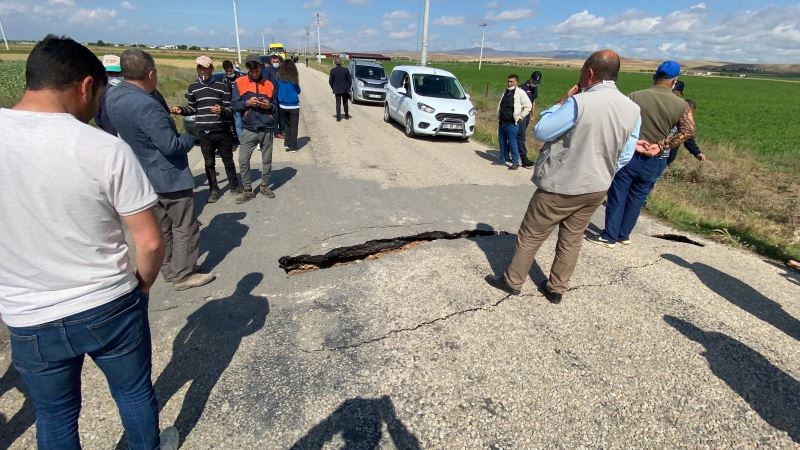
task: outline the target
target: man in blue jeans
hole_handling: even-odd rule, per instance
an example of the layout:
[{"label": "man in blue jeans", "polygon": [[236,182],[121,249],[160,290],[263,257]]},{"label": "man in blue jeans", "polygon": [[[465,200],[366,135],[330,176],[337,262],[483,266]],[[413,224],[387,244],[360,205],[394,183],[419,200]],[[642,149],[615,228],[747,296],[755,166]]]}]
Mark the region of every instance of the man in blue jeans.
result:
[{"label": "man in blue jeans", "polygon": [[666,168],[671,148],[677,147],[694,135],[694,124],[689,106],[683,99],[674,95],[672,90],[680,73],[680,65],[674,61],[665,61],[657,69],[653,77],[653,85],[649,88],[631,93],[628,97],[641,108],[641,129],[634,156],[628,164],[616,173],[607,194],[607,205],[605,213],[605,228],[600,235],[586,236],[590,242],[610,248],[615,248],[617,244],[630,245],[630,235],[638,219],[641,208],[656,182]]},{"label": "man in blue jeans", "polygon": [[507,80],[507,88],[502,95],[497,110],[498,124],[498,135],[500,151],[499,157],[496,164],[501,165],[505,165],[510,152],[512,163],[510,170],[517,170],[520,165],[520,158],[517,140],[517,125],[519,121],[530,114],[532,104],[526,93],[521,89],[517,88],[519,80],[518,75],[510,74]]},{"label": "man in blue jeans", "polygon": [[[35,46],[26,63],[26,91],[14,109],[0,109],[1,150],[5,156],[0,169],[0,182],[5,210],[12,213],[0,215],[0,315],[9,328],[13,363],[18,371],[36,411],[38,449],[80,449],[78,422],[81,406],[81,372],[85,355],[89,355],[105,375],[132,449],[177,449],[178,432],[170,427],[159,436],[157,403],[151,381],[151,342],[147,312],[148,292],[158,273],[165,252],[162,237],[153,209],[158,199],[132,149],[120,139],[86,124],[95,114],[107,82],[103,66],[91,51],[71,39],[49,35]],[[58,182],[43,183],[29,173],[32,167],[59,172]],[[135,242],[136,266],[131,262],[123,230],[123,221]]]}]

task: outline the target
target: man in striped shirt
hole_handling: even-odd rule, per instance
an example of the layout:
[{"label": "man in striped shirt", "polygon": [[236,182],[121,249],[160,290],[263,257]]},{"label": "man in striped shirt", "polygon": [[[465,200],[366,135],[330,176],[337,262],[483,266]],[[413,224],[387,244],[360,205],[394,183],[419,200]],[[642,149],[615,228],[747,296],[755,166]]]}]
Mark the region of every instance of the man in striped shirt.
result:
[{"label": "man in striped shirt", "polygon": [[181,107],[171,107],[171,113],[185,116],[194,115],[199,141],[205,164],[205,170],[210,189],[208,203],[215,203],[221,196],[217,180],[215,166],[215,154],[217,150],[221,156],[229,182],[229,190],[236,193],[242,193],[242,188],[237,177],[236,169],[232,154],[233,148],[233,137],[231,130],[232,111],[230,106],[231,94],[230,87],[222,80],[213,77],[213,61],[207,56],[201,56],[196,59],[198,79],[189,85],[186,96],[187,100],[187,106]]}]

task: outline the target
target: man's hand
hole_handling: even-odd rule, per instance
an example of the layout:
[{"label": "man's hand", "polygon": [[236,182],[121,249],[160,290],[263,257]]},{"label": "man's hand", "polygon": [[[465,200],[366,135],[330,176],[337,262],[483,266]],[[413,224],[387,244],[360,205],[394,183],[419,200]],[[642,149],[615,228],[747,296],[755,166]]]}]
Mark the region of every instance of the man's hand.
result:
[{"label": "man's hand", "polygon": [[707,160],[706,156],[702,153],[700,153],[694,157],[697,159],[702,162]]},{"label": "man's hand", "polygon": [[652,144],[644,140],[638,140],[635,148],[635,152],[642,154],[646,156],[654,156],[658,154],[661,150],[658,144]]},{"label": "man's hand", "polygon": [[257,98],[253,97],[251,97],[246,101],[246,105],[249,107],[253,107],[260,106],[260,102],[261,103]]},{"label": "man's hand", "polygon": [[182,108],[177,106],[173,106],[175,107],[170,108],[170,112],[175,115],[179,115],[182,114]]},{"label": "man's hand", "polygon": [[221,106],[217,104],[211,107],[211,112],[219,116],[222,110]]},{"label": "man's hand", "polygon": [[580,91],[580,88],[578,84],[575,84],[568,90],[564,97],[563,96],[559,102],[561,104],[562,104],[570,97],[575,95],[576,94]]}]

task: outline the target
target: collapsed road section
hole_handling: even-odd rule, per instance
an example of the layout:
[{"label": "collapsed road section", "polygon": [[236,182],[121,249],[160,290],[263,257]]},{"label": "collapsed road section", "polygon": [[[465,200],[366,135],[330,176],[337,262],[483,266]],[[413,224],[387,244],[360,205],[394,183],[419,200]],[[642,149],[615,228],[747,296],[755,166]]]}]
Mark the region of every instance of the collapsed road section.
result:
[{"label": "collapsed road section", "polygon": [[279,259],[279,267],[289,274],[302,273],[319,269],[329,268],[337,265],[346,264],[366,259],[376,259],[388,254],[410,249],[423,243],[442,239],[449,240],[478,237],[484,237],[511,234],[507,232],[480,229],[450,233],[439,231],[432,231],[409,236],[372,240],[357,245],[335,248],[322,255],[314,255],[284,256]]}]

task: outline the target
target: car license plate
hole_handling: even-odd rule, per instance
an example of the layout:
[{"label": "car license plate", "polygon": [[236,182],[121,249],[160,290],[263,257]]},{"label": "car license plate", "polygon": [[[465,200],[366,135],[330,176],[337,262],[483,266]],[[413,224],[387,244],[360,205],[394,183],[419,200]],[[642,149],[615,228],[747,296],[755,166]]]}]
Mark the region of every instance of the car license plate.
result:
[{"label": "car license plate", "polygon": [[376,94],[369,94],[368,97],[373,98],[379,98],[377,99],[381,98],[381,96]]},{"label": "car license plate", "polygon": [[454,124],[446,123],[441,127],[444,129],[457,130],[461,130],[462,128],[463,127],[459,124]]}]

